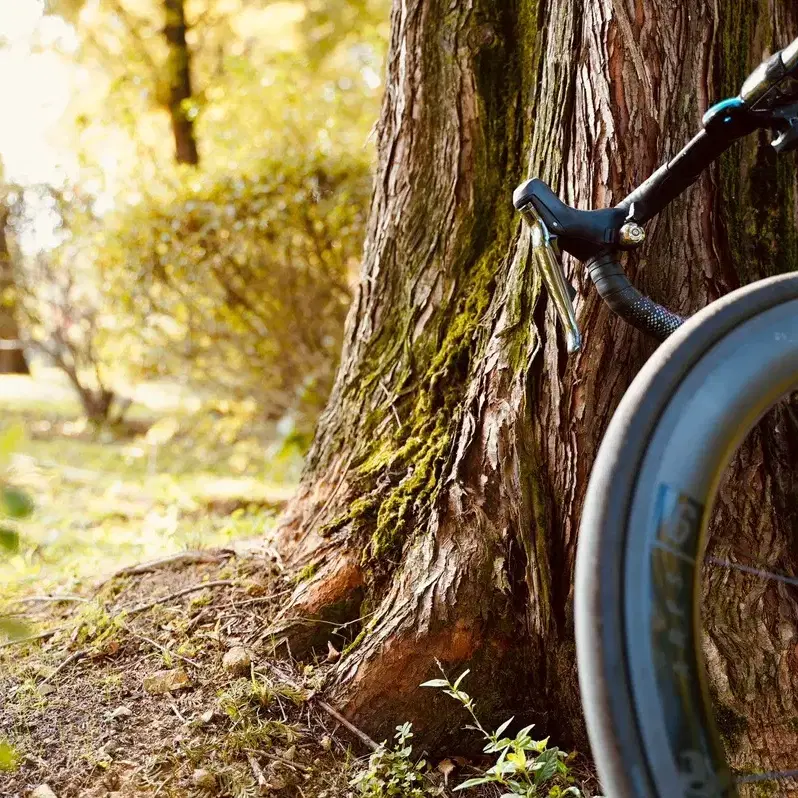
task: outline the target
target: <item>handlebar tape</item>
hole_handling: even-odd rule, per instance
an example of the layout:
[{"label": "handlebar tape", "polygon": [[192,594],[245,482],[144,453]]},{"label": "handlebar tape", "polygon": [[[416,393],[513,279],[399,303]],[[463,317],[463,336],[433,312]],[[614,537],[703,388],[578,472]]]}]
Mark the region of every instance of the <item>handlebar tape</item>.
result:
[{"label": "handlebar tape", "polygon": [[599,294],[613,312],[644,333],[662,342],[684,323],[686,319],[662,306],[640,293],[628,280],[616,258],[611,252],[606,252],[587,262],[589,274]]}]

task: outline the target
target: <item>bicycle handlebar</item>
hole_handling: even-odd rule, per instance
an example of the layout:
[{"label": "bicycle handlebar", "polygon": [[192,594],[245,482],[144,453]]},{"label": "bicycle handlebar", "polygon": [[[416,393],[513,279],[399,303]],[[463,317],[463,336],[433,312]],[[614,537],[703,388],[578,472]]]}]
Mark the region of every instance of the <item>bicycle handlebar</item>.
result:
[{"label": "bicycle handlebar", "polygon": [[686,320],[638,292],[627,279],[618,260],[618,252],[636,248],[646,239],[642,224],[653,218],[697,180],[701,173],[737,141],[758,129],[768,128],[780,135],[771,143],[779,153],[798,149],[798,44],[797,40],[772,56],[757,68],[745,82],[739,96],[716,104],[703,117],[703,128],[672,160],[665,164],[614,208],[584,211],[567,206],[544,182],[535,179],[526,181],[514,193],[514,204],[532,229],[535,260],[565,329],[569,352],[579,351],[581,338],[565,276],[555,246],[573,255],[587,266],[590,276],[601,296],[615,313],[648,335],[663,341]]}]

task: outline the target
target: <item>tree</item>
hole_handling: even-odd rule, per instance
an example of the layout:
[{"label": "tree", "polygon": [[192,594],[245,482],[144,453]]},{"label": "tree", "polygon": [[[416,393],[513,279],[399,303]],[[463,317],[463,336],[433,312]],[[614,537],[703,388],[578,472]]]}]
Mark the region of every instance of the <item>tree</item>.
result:
[{"label": "tree", "polygon": [[113,79],[110,93],[133,127],[140,123],[143,112],[140,102],[131,108],[127,99],[120,101],[120,89],[124,86],[133,87],[136,95],[152,96],[156,103],[168,111],[174,142],[174,159],[178,164],[199,165],[199,154],[194,128],[196,98],[192,86],[193,53],[187,42],[189,28],[184,0],[153,0],[134,10],[125,0],[105,0],[89,5],[88,20],[80,16],[87,5],[86,0],[48,0],[48,10],[63,17],[75,26],[85,49]]},{"label": "tree", "polygon": [[193,121],[188,104],[192,99],[191,53],[186,41],[187,25],[186,21],[185,4],[183,0],[164,0],[166,23],[164,30],[168,50],[167,67],[169,86],[169,98],[168,105],[175,144],[175,155],[177,163],[196,165],[200,162],[193,126]]},{"label": "tree", "polygon": [[140,358],[141,354],[131,338],[130,329],[137,322],[118,312],[107,293],[97,269],[98,253],[90,244],[99,234],[104,222],[93,213],[93,198],[71,187],[60,189],[41,185],[15,189],[16,199],[9,207],[8,228],[20,238],[36,218],[30,207],[46,208],[58,222],[59,244],[53,248],[15,257],[11,274],[15,291],[16,309],[23,324],[25,346],[42,354],[70,381],[87,419],[98,426],[120,423],[132,401],[119,393],[117,386],[124,374],[122,363]]},{"label": "tree", "polygon": [[[546,179],[573,205],[601,207],[620,199],[693,136],[710,101],[737,93],[744,78],[766,53],[797,35],[795,7],[785,0],[696,5],[692,0],[632,2],[521,1],[460,4],[417,0],[394,4],[386,91],[378,132],[379,159],[360,284],[348,318],[342,361],[329,404],[320,420],[301,486],[280,526],[280,552],[304,576],[272,631],[299,657],[327,644],[334,623],[348,645],[335,669],[333,695],[355,723],[383,739],[398,720],[409,720],[431,746],[462,725],[448,706],[416,688],[435,672],[435,657],[452,673],[467,662],[485,709],[518,710],[564,741],[584,745],[574,662],[572,573],[580,510],[594,455],[620,396],[655,346],[608,313],[575,263],[568,263],[584,335],[584,352],[568,359],[537,277],[528,266],[528,239],[510,205],[513,188],[529,174]],[[795,170],[789,159],[777,160],[764,134],[739,145],[688,194],[649,226],[649,244],[626,267],[638,287],[682,313],[691,313],[742,283],[794,267],[796,253]],[[798,641],[795,604],[785,589],[724,570],[725,588],[712,581],[708,640],[719,701],[732,715],[742,714],[746,681],[794,709],[795,694],[774,687]],[[761,426],[735,461],[714,526],[713,552],[783,571],[793,565],[790,453],[798,442],[798,425],[788,406]],[[739,652],[749,619],[735,609],[741,602],[760,608],[757,642],[768,667],[755,670]],[[737,742],[740,757],[756,729],[756,717]],[[773,752],[793,737],[770,732]]]},{"label": "tree", "polygon": [[29,368],[21,344],[21,339],[17,317],[17,299],[10,251],[8,243],[7,232],[9,213],[4,197],[0,197],[0,374],[29,374]]}]

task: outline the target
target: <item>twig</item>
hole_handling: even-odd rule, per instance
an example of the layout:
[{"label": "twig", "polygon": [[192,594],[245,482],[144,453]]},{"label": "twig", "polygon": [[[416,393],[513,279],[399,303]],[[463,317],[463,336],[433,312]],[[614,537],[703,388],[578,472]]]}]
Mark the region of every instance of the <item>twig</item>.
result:
[{"label": "twig", "polygon": [[86,656],[88,652],[85,650],[80,650],[75,652],[62,662],[50,675],[43,679],[39,686],[43,686],[51,681],[64,669],[70,664],[79,660]]},{"label": "twig", "polygon": [[193,550],[181,552],[165,557],[123,568],[115,572],[103,580],[101,584],[121,576],[136,575],[151,572],[167,566],[179,563],[184,564],[211,563],[220,562],[235,556],[235,551],[228,549],[212,551]]},{"label": "twig", "polygon": [[191,665],[196,668],[201,668],[200,664],[189,658],[172,651],[156,641],[133,630],[127,625],[121,626],[130,634],[135,637],[146,642],[170,656],[181,660]]},{"label": "twig", "polygon": [[190,633],[210,612],[210,607],[204,607],[188,624],[185,630],[186,634]]},{"label": "twig", "polygon": [[356,736],[373,751],[379,750],[380,746],[371,738],[355,726],[336,710],[324,701],[319,699],[317,702],[319,706]]},{"label": "twig", "polygon": [[259,787],[264,787],[267,783],[267,781],[260,766],[252,753],[248,750],[245,752],[254,776]]},{"label": "twig", "polygon": [[159,794],[164,787],[174,780],[176,774],[172,774],[165,779],[158,787],[153,795],[154,798]]},{"label": "twig", "polygon": [[50,637],[59,631],[69,628],[63,625],[32,635],[15,639],[0,643],[0,649],[14,646]]},{"label": "twig", "polygon": [[197,584],[146,603],[131,607],[122,607],[119,611],[126,611],[131,616],[152,608],[158,605],[207,588],[231,586],[235,583],[231,580],[216,580]]},{"label": "twig", "polygon": [[177,706],[173,701],[169,701],[171,708],[180,721],[184,724],[188,723],[187,722],[184,716],[180,712]]},{"label": "twig", "polygon": [[[355,726],[349,721],[339,712],[328,703],[317,697],[315,697],[318,706],[330,715],[356,736],[368,747],[373,751],[379,750],[380,746],[371,738]],[[263,662],[275,676],[283,681],[296,690],[301,690],[302,687],[268,661]]]},{"label": "twig", "polygon": [[41,602],[73,602],[88,603],[88,599],[79,596],[68,594],[61,595],[42,595],[32,596],[16,599],[11,604],[21,604]]}]

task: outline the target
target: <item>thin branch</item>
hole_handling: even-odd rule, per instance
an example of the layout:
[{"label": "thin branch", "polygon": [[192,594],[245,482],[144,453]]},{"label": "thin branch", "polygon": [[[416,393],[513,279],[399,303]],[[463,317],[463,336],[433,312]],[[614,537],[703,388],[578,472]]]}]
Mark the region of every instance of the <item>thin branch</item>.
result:
[{"label": "thin branch", "polygon": [[319,706],[356,736],[368,747],[373,751],[379,750],[380,746],[371,738],[355,726],[330,705],[322,700],[317,701]]},{"label": "thin branch", "polygon": [[120,608],[119,612],[126,611],[129,616],[137,614],[152,608],[160,604],[171,601],[194,592],[200,591],[206,588],[210,588],[235,585],[232,580],[216,580],[197,584],[146,603],[130,607],[124,607]]},{"label": "thin branch", "polygon": [[122,576],[137,575],[151,572],[173,564],[217,563],[236,556],[235,552],[229,548],[215,551],[192,550],[180,552],[175,554],[120,569],[105,579],[102,584]]},{"label": "thin branch", "polygon": [[87,656],[88,651],[84,650],[80,650],[75,652],[62,662],[50,675],[43,679],[39,686],[43,686],[51,681],[64,669],[69,665]]}]

